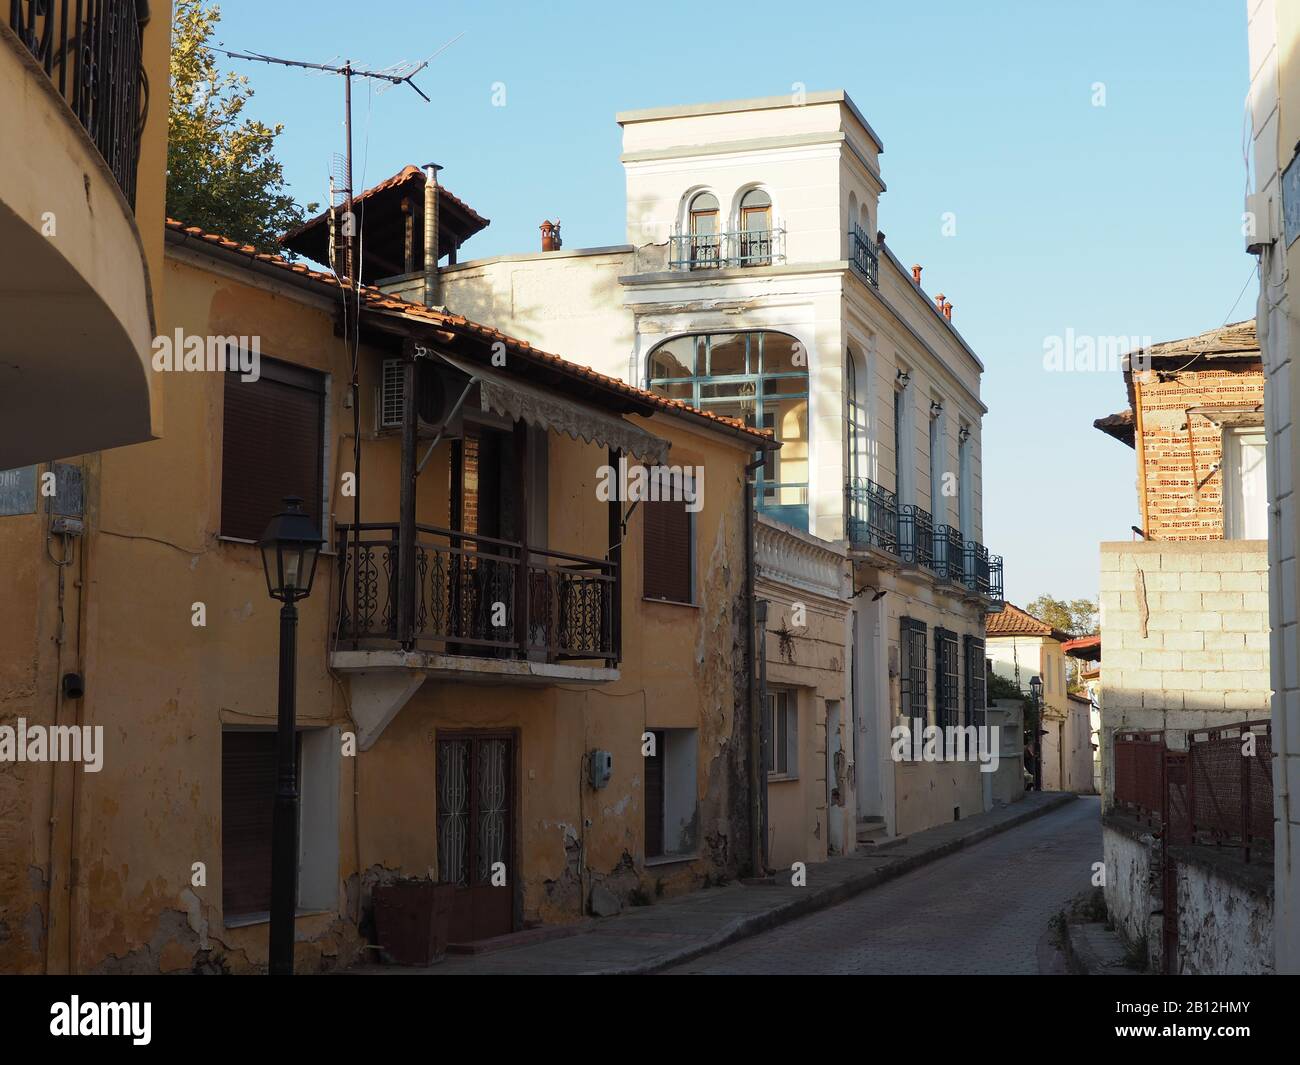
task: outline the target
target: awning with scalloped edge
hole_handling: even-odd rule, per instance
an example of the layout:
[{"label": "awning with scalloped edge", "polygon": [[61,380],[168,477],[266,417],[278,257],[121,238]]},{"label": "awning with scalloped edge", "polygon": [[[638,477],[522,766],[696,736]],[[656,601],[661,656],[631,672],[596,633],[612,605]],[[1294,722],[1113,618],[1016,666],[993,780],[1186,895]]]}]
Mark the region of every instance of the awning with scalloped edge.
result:
[{"label": "awning with scalloped edge", "polygon": [[496,371],[440,352],[441,359],[480,382],[481,409],[594,444],[623,452],[651,465],[667,464],[670,442],[620,418],[568,397],[542,389]]}]

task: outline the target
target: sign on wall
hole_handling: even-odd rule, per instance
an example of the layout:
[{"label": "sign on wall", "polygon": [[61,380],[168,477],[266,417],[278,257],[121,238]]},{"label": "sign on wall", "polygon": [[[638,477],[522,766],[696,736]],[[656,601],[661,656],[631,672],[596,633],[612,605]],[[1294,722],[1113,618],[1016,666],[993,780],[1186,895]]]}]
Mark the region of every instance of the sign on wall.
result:
[{"label": "sign on wall", "polygon": [[13,516],[35,513],[37,494],[37,467],[33,465],[12,470],[0,471],[0,516]]}]

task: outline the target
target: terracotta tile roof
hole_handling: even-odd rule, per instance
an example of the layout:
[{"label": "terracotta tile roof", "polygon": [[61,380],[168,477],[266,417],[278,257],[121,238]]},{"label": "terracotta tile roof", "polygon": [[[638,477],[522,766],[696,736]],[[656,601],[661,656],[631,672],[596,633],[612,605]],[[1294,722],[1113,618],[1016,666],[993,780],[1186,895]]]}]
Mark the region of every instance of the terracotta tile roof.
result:
[{"label": "terracotta tile roof", "polygon": [[1101,634],[1096,634],[1070,639],[1062,645],[1062,650],[1065,654],[1088,661],[1101,660]]},{"label": "terracotta tile roof", "polygon": [[[455,332],[505,344],[507,349],[550,367],[573,381],[593,386],[609,394],[618,395],[649,408],[707,424],[752,438],[756,444],[774,444],[773,431],[747,426],[743,421],[718,415],[631,385],[535,347],[528,342],[459,315],[436,310],[363,284],[359,291],[363,309],[382,314],[416,318]],[[165,228],[185,237],[246,257],[250,262],[260,262],[336,290],[354,291],[351,283],[341,282],[335,275],[310,268],[244,244],[168,217]]]},{"label": "terracotta tile roof", "polygon": [[1035,616],[1008,602],[1000,612],[988,615],[986,619],[986,633],[987,637],[1026,635],[1053,639],[1063,643],[1071,639],[1071,635],[1053,627]]},{"label": "terracotta tile roof", "polygon": [[[422,190],[426,178],[421,167],[409,164],[396,174],[357,194],[352,201],[354,206],[388,189],[417,180]],[[450,203],[464,213],[471,229],[476,232],[488,226],[490,221],[481,215],[439,182],[439,203]],[[329,211],[327,209],[280,237],[280,244],[286,244],[328,219]]]}]

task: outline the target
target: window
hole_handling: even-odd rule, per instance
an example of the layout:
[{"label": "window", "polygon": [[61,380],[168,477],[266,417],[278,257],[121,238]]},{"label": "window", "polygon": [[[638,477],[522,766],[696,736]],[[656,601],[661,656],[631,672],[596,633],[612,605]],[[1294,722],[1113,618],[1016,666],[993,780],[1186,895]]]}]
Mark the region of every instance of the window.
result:
[{"label": "window", "polygon": [[865,381],[859,381],[859,374],[854,353],[850,348],[846,358],[846,385],[849,455],[849,470],[851,480],[867,479],[871,473],[868,462],[868,410],[866,398]]},{"label": "window", "polygon": [[1224,539],[1268,539],[1268,528],[1265,435],[1261,427],[1226,428],[1223,435],[1223,479]]},{"label": "window", "polygon": [[645,855],[647,860],[690,856],[696,852],[698,791],[696,730],[679,728],[650,729],[654,747],[644,761]]},{"label": "window", "polygon": [[325,379],[321,373],[266,358],[261,360],[261,375],[257,381],[241,381],[238,370],[225,375],[222,456],[221,535],[248,540],[260,539],[272,517],[283,509],[283,498],[295,495],[304,500],[304,509],[320,528],[323,482]]},{"label": "window", "polygon": [[721,233],[719,219],[719,206],[717,198],[711,193],[703,192],[696,195],[691,202],[689,216],[691,243],[690,258],[692,268],[705,267],[715,267],[721,265]]},{"label": "window", "polygon": [[766,700],[767,769],[769,776],[790,779],[798,779],[798,695],[794,690],[770,689]]},{"label": "window", "polygon": [[643,598],[688,604],[693,602],[694,553],[693,548],[693,518],[684,499],[663,499],[643,502]]},{"label": "window", "polygon": [[983,711],[987,704],[987,674],[988,664],[985,658],[985,641],[968,635],[964,639],[965,672],[966,676],[964,715],[964,724],[969,725],[981,724],[983,720]]},{"label": "window", "polygon": [[935,693],[937,725],[941,728],[959,725],[959,709],[960,705],[958,641],[956,633],[943,628],[935,628]]},{"label": "window", "polygon": [[779,332],[756,331],[680,336],[656,346],[649,355],[648,388],[662,395],[676,398],[716,414],[740,420],[746,425],[771,428],[783,446],[778,457],[768,459],[758,478],[756,501],[759,508],[784,522],[806,530],[808,524],[807,499],[809,460],[808,369],[806,352],[793,337]]},{"label": "window", "polygon": [[924,729],[928,722],[927,699],[927,629],[924,623],[904,616],[900,621],[900,714],[911,719],[909,723],[914,734]]},{"label": "window", "polygon": [[908,390],[908,371],[900,367],[894,395],[894,423],[895,489],[900,504],[910,504],[912,500],[913,468],[914,459],[911,442],[911,421],[909,415],[910,396]]},{"label": "window", "polygon": [[772,225],[771,200],[768,194],[760,189],[752,189],[743,196],[740,207],[740,266],[769,265],[772,260]]},{"label": "window", "polygon": [[[222,732],[221,830],[223,914],[226,922],[263,918],[270,913],[272,821],[276,786],[276,733],[268,729],[227,729]],[[299,794],[299,865],[298,908],[307,911],[330,910],[338,906],[338,764],[341,730],[333,727],[298,730],[297,758]]]},{"label": "window", "polygon": [[944,431],[943,410],[941,402],[932,398],[930,409],[929,441],[931,490],[930,509],[936,525],[947,524],[947,509],[943,493],[944,455]]},{"label": "window", "polygon": [[972,452],[970,427],[963,422],[959,427],[958,436],[959,441],[958,500],[959,522],[964,542],[975,540],[975,527],[973,517]]}]

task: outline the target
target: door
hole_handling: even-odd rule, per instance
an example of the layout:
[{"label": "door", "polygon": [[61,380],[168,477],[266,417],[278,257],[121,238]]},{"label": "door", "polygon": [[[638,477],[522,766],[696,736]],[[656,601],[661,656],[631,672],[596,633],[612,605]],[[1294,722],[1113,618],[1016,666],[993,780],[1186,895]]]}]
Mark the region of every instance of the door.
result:
[{"label": "door", "polygon": [[837,700],[826,701],[826,791],[828,818],[828,841],[830,854],[845,854],[845,848],[843,783],[844,757],[841,730],[841,703]]},{"label": "door", "polygon": [[1223,489],[1225,517],[1225,538],[1267,540],[1268,528],[1265,434],[1262,429],[1239,429],[1225,430],[1224,438]]},{"label": "door", "polygon": [[439,733],[437,744],[437,837],[439,881],[457,885],[449,936],[451,942],[465,942],[506,934],[514,930],[515,888],[520,872],[515,863],[514,817],[515,781],[514,737],[506,732]]}]

